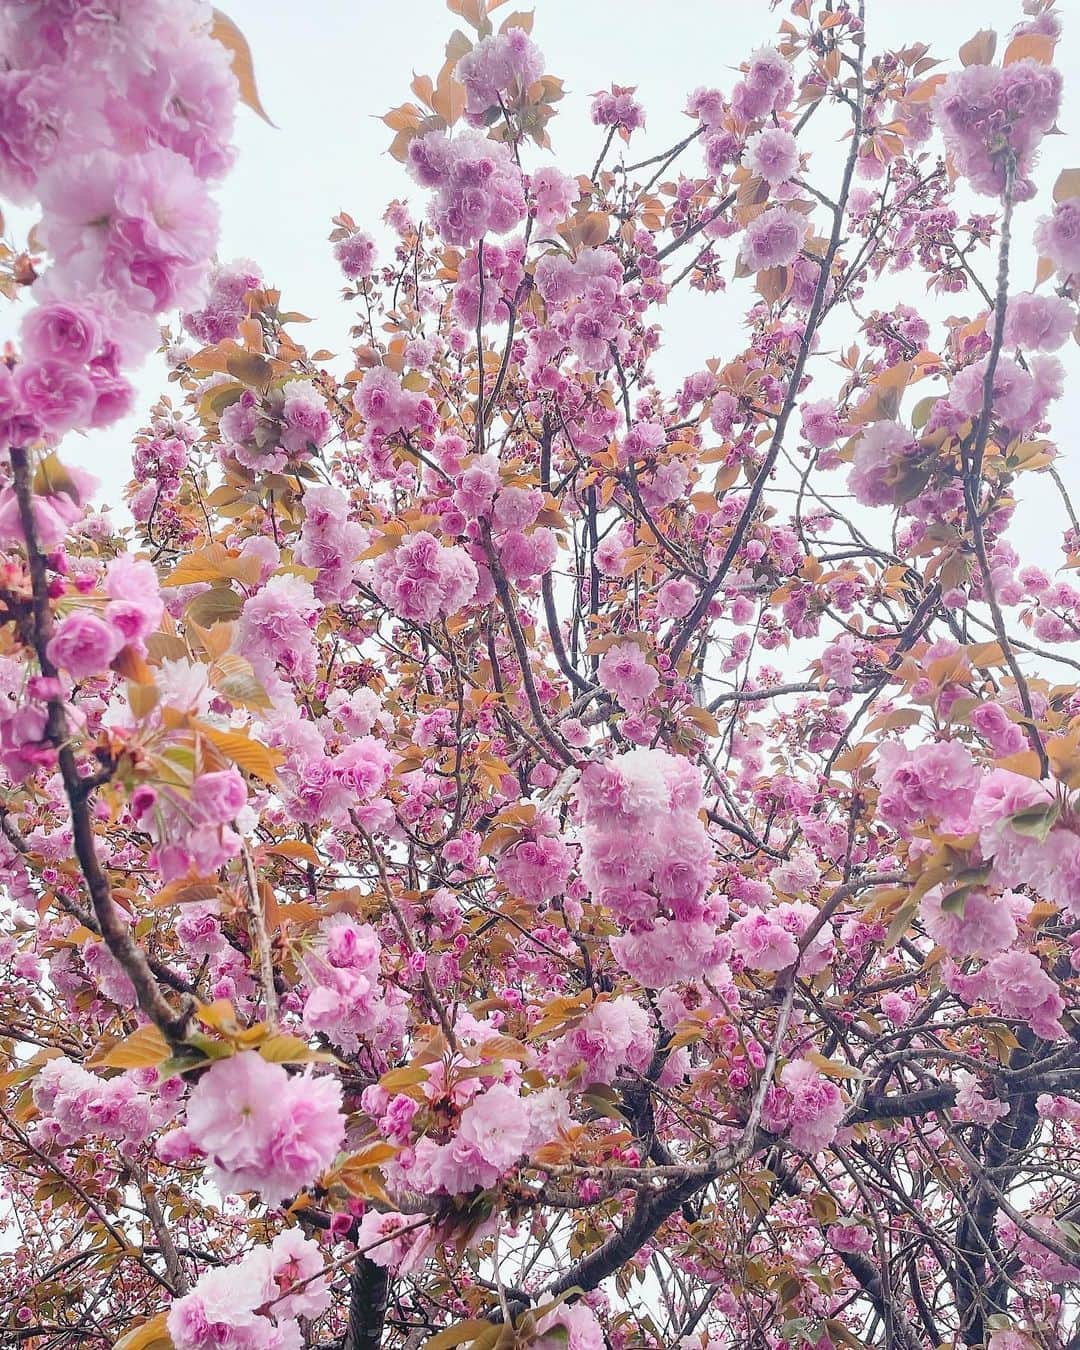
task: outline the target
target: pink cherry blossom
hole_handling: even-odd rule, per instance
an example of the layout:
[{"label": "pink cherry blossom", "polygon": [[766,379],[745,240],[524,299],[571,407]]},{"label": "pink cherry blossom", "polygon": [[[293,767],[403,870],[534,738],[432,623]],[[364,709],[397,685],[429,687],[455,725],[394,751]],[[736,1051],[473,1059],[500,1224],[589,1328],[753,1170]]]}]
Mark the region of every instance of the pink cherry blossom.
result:
[{"label": "pink cherry blossom", "polygon": [[755,271],[767,268],[789,266],[798,256],[807,232],[807,221],[800,213],[785,207],[773,207],[754,218],[747,227],[740,250],[740,258],[747,267]]},{"label": "pink cherry blossom", "polygon": [[627,642],[614,645],[605,652],[600,661],[598,669],[598,677],[603,687],[615,695],[624,706],[630,706],[647,700],[659,684],[659,675],[655,668],[649,664],[642,649],[634,642]]}]

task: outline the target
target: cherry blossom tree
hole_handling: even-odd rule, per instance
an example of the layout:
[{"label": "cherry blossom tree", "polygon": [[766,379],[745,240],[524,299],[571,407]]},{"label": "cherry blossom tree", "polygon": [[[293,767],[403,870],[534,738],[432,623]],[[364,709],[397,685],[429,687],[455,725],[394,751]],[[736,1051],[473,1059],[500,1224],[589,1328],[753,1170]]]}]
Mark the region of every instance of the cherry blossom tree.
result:
[{"label": "cherry blossom tree", "polygon": [[[32,1350],[278,1350],[395,1347],[974,1347],[1057,1350],[1080,1347],[1080,659],[1080,532],[1052,423],[1080,288],[1080,171],[1040,178],[1039,150],[1062,104],[1053,0],[1027,0],[1011,33],[980,32],[957,53],[868,46],[862,1],[794,0],[771,47],[717,55],[725,86],[689,91],[683,139],[656,147],[635,89],[614,84],[591,100],[595,160],[556,167],[548,131],[562,94],[525,13],[499,14],[501,0],[456,0],[444,66],[386,116],[404,194],[368,233],[342,212],[329,242],[343,273],[342,358],[303,346],[303,321],[253,262],[218,262],[213,184],[229,169],[235,103],[261,111],[247,41],[202,0],[8,0],[0,9],[0,189],[41,221],[0,257],[13,334],[0,365],[0,964],[0,1136],[5,1173],[0,1341]],[[136,437],[125,509],[100,511],[78,431],[113,425],[134,407],[131,371],[160,344],[170,383]],[[744,327],[703,330],[696,365],[673,386],[656,374],[667,301],[726,290],[744,302]],[[1051,565],[1025,561],[1017,505],[1036,502]]]}]

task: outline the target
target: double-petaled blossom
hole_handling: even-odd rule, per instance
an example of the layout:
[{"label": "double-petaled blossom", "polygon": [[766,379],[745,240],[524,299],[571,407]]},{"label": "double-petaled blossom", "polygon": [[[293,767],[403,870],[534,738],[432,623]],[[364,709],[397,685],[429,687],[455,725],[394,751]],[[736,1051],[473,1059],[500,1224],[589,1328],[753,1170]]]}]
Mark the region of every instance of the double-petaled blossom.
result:
[{"label": "double-petaled blossom", "polygon": [[463,130],[450,137],[440,131],[429,131],[410,142],[407,165],[418,184],[435,192],[430,209],[433,226],[448,244],[462,246],[473,244],[487,234],[505,234],[519,224],[526,212],[523,177],[508,147],[475,131]]},{"label": "double-petaled blossom", "polygon": [[331,1305],[330,1281],[323,1276],[324,1259],[317,1244],[294,1228],[281,1231],[268,1246],[256,1246],[239,1261],[225,1267],[212,1268],[202,1275],[191,1292],[173,1301],[168,1314],[167,1329],[175,1350],[220,1350],[224,1345],[237,1350],[294,1350],[302,1344],[302,1333],[296,1318],[316,1318]]},{"label": "double-petaled blossom", "polygon": [[294,1075],[252,1051],[244,1051],[211,1065],[189,1095],[183,1129],[163,1137],[159,1146],[166,1156],[206,1157],[210,1176],[224,1193],[255,1191],[267,1204],[276,1204],[305,1187],[332,1163],[344,1139],[341,1084],[329,1075]]},{"label": "double-petaled blossom", "polygon": [[933,110],[957,170],[966,176],[977,191],[989,195],[1000,195],[1013,174],[1013,196],[1030,196],[1033,188],[1025,181],[1041,139],[1053,125],[1060,103],[1062,84],[1060,71],[1028,57],[1000,67],[974,63],[948,77],[934,97]]}]

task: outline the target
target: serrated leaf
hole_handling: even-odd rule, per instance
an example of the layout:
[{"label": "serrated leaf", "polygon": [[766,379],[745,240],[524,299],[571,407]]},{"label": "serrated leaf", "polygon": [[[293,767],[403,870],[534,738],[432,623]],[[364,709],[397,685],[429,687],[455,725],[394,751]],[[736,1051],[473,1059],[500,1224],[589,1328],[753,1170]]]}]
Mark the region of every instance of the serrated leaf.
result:
[{"label": "serrated leaf", "polygon": [[683,716],[696,725],[708,736],[715,737],[719,735],[719,726],[714,715],[707,710],[698,706],[688,706],[683,711]]},{"label": "serrated leaf", "polygon": [[1048,34],[1028,33],[1016,36],[1010,42],[1003,56],[1003,65],[1008,65],[1018,61],[1030,59],[1045,65],[1052,64],[1056,40]]},{"label": "serrated leaf", "polygon": [[611,1119],[626,1120],[627,1118],[621,1106],[618,1093],[613,1089],[601,1084],[594,1084],[582,1097],[583,1102],[600,1116]]},{"label": "serrated leaf", "polygon": [[32,484],[35,495],[44,496],[63,494],[68,496],[75,504],[81,504],[81,495],[75,481],[66,467],[59,459],[55,452],[51,452],[40,461],[35,472]]},{"label": "serrated leaf", "polygon": [[974,65],[989,65],[993,59],[997,42],[997,35],[994,30],[984,29],[978,32],[969,40],[961,45],[959,49],[959,54],[962,65],[966,67]]},{"label": "serrated leaf", "polygon": [[211,589],[196,596],[189,604],[185,612],[187,619],[203,627],[209,627],[216,623],[235,620],[239,617],[243,602],[242,597],[229,586],[214,585]]},{"label": "serrated leaf", "polygon": [[513,1037],[505,1035],[497,1035],[484,1041],[479,1048],[481,1053],[486,1061],[511,1059],[522,1063],[528,1062],[529,1052],[526,1046]]},{"label": "serrated leaf", "polygon": [[318,866],[321,861],[319,856],[313,846],[305,842],[294,840],[283,840],[265,847],[266,853],[306,862]]},{"label": "serrated leaf", "polygon": [[1033,750],[1024,750],[994,760],[996,767],[1036,780],[1041,780],[1041,765],[1038,754]]},{"label": "serrated leaf", "polygon": [[257,1049],[259,1054],[269,1062],[286,1064],[317,1063],[334,1062],[334,1057],[324,1052],[315,1051],[302,1038],[287,1034],[277,1034],[269,1037],[258,1044]]},{"label": "serrated leaf", "polygon": [[996,641],[986,642],[987,643],[970,644],[965,648],[969,661],[974,665],[980,668],[1005,665],[1005,657],[1000,644]]},{"label": "serrated leaf", "polygon": [[157,1066],[170,1056],[171,1048],[158,1028],[151,1023],[141,1027],[113,1047],[102,1058],[93,1060],[92,1064],[122,1069],[134,1069]]},{"label": "serrated leaf", "polygon": [[910,901],[903,904],[893,919],[886,936],[885,948],[889,949],[896,945],[906,933],[914,917],[918,907],[918,901]]},{"label": "serrated leaf", "polygon": [[196,729],[204,736],[227,758],[240,768],[270,784],[276,783],[276,767],[284,758],[280,752],[271,750],[244,733],[220,730],[203,722],[193,722]]},{"label": "serrated leaf", "polygon": [[269,384],[274,372],[273,364],[261,354],[244,350],[240,350],[227,356],[226,367],[228,372],[247,386],[263,389]]},{"label": "serrated leaf", "polygon": [[1056,778],[1072,789],[1080,789],[1080,726],[1069,733],[1051,738],[1046,745],[1046,750],[1052,772]]},{"label": "serrated leaf", "polygon": [[1080,195],[1080,169],[1065,169],[1058,175],[1053,191],[1053,199],[1057,204]]},{"label": "serrated leaf", "polygon": [[828,1318],[825,1322],[825,1328],[829,1337],[832,1341],[848,1347],[852,1350],[867,1350],[865,1343],[857,1337],[846,1327],[835,1318]]},{"label": "serrated leaf", "polygon": [[227,652],[216,660],[211,669],[211,681],[215,688],[232,701],[253,708],[270,709],[273,705],[262,683],[256,678],[251,662],[235,653]]},{"label": "serrated leaf", "polygon": [[241,100],[271,126],[275,126],[263,107],[256,86],[253,59],[249,45],[243,34],[233,21],[220,10],[214,9],[210,32],[212,37],[222,44],[229,53],[233,72],[237,80]]},{"label": "serrated leaf", "polygon": [[139,721],[149,714],[157,704],[160,698],[160,691],[156,685],[151,684],[129,683],[127,687],[128,702],[134,717]]},{"label": "serrated leaf", "polygon": [[1043,806],[1033,807],[1020,812],[1008,819],[1008,823],[1014,832],[1024,837],[1036,839],[1039,843],[1044,843],[1061,813],[1060,805],[1056,801]]},{"label": "serrated leaf", "polygon": [[178,587],[201,582],[216,582],[224,580],[238,579],[252,585],[259,579],[261,564],[249,557],[244,559],[231,553],[223,544],[215,542],[186,556],[177,565],[162,581],[162,585]]},{"label": "serrated leaf", "polygon": [[842,1079],[862,1080],[865,1076],[862,1070],[837,1060],[830,1059],[816,1051],[806,1051],[802,1057],[813,1064],[826,1076]]},{"label": "serrated leaf", "polygon": [[340,1172],[351,1170],[365,1170],[377,1167],[397,1156],[401,1148],[383,1141],[379,1141],[362,1148],[345,1159],[335,1171]]},{"label": "serrated leaf", "polygon": [[391,1070],[384,1074],[379,1080],[379,1086],[385,1091],[389,1093],[399,1092],[406,1088],[428,1081],[430,1075],[427,1069],[419,1065],[410,1065]]}]

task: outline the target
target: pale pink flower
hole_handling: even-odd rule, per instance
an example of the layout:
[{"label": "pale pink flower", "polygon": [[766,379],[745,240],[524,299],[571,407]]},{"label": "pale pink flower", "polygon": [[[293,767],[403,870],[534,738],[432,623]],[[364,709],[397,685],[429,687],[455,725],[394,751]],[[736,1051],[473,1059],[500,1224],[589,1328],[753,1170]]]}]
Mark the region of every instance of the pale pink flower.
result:
[{"label": "pale pink flower", "polygon": [[790,265],[798,256],[808,229],[806,217],[788,207],[773,207],[754,218],[747,226],[740,250],[740,259],[753,271]]},{"label": "pale pink flower", "polygon": [[485,1172],[492,1168],[497,1176],[507,1172],[522,1155],[529,1133],[528,1110],[526,1103],[512,1088],[497,1082],[478,1096],[463,1113],[458,1129],[457,1139],[473,1149]]},{"label": "pale pink flower", "polygon": [[1049,259],[1061,273],[1068,275],[1080,272],[1080,198],[1069,198],[1057,204],[1050,215],[1041,218],[1037,224],[1034,237],[1036,246],[1041,254]]},{"label": "pale pink flower", "polygon": [[24,359],[41,361],[54,360],[73,367],[83,367],[97,352],[102,341],[99,316],[89,307],[53,302],[41,305],[29,311],[22,323],[21,336]]},{"label": "pale pink flower", "polygon": [[139,642],[156,629],[164,612],[164,605],[159,592],[157,573],[150,562],[125,553],[119,555],[107,565],[104,589],[109,599],[104,611],[109,623],[122,634],[127,643]]},{"label": "pale pink flower", "polygon": [[878,810],[884,820],[898,829],[905,829],[930,817],[938,818],[944,826],[959,829],[965,827],[981,777],[969,751],[959,741],[942,741],[921,745],[911,750],[896,740],[882,744],[874,777],[880,788]]},{"label": "pale pink flower", "polygon": [[1054,980],[1046,972],[1037,956],[1032,952],[1009,951],[995,957],[980,973],[979,982],[987,1001],[1003,1015],[1025,1021],[1037,1035],[1046,1040],[1056,1040],[1066,1035],[1059,1018],[1065,1009],[1065,1003]]},{"label": "pale pink flower", "polygon": [[990,958],[1010,947],[1018,935],[1017,919],[1023,917],[1030,909],[1032,903],[1013,891],[996,897],[981,889],[975,889],[964,895],[956,910],[943,909],[944,888],[936,887],[922,898],[920,913],[929,936],[952,957],[959,960],[967,956]]},{"label": "pale pink flower", "polygon": [[49,432],[59,435],[75,427],[84,425],[89,421],[96,399],[94,387],[88,375],[72,366],[67,360],[47,358],[25,361],[15,370],[15,382],[25,413],[33,417]]},{"label": "pale pink flower", "polygon": [[257,1191],[267,1203],[274,1204],[312,1182],[333,1160],[344,1138],[340,1083],[330,1077],[290,1077],[282,1065],[269,1062],[250,1050],[213,1063],[189,1095],[185,1128],[190,1139],[209,1159],[211,1176],[224,1192]]},{"label": "pale pink flower", "polygon": [[907,430],[892,420],[879,420],[871,423],[864,431],[856,447],[852,468],[848,481],[856,500],[866,506],[888,505],[894,503],[897,474],[905,459],[917,453],[918,447]]},{"label": "pale pink flower", "polygon": [[659,673],[647,660],[644,653],[638,644],[629,641],[616,644],[608,649],[601,658],[597,670],[597,676],[602,686],[616,697],[625,708],[646,701],[659,684]]},{"label": "pale pink flower", "polygon": [[581,190],[577,182],[552,166],[543,166],[530,176],[530,189],[535,200],[537,224],[543,231],[566,219]]},{"label": "pale pink flower", "polygon": [[767,127],[752,135],[746,144],[746,162],[752,172],[773,186],[783,183],[793,177],[799,167],[799,153],[796,138],[788,131],[779,127]]},{"label": "pale pink flower", "polygon": [[1010,1113],[1009,1104],[983,1094],[978,1078],[971,1072],[961,1069],[953,1077],[958,1090],[950,1114],[955,1120],[975,1123],[988,1128]]},{"label": "pale pink flower", "polygon": [[1061,347],[1072,331],[1077,321],[1076,309],[1066,298],[1054,295],[1023,292],[1011,296],[1008,301],[1004,329],[1004,340],[1007,345],[1033,351],[1054,351]]},{"label": "pale pink flower", "polygon": [[673,578],[664,582],[657,591],[656,600],[656,615],[661,618],[680,618],[688,614],[693,607],[697,597],[697,592],[693,583],[687,578]]},{"label": "pale pink flower", "polygon": [[490,108],[499,106],[500,94],[524,91],[544,73],[544,62],[542,54],[522,27],[511,27],[504,31],[492,34],[482,39],[458,61],[455,74],[465,87],[467,97],[466,110],[471,116],[479,118]]},{"label": "pale pink flower", "polygon": [[54,665],[66,671],[76,681],[104,673],[124,645],[124,638],[112,625],[88,610],[80,609],[67,615],[60,621],[47,645],[47,654]]},{"label": "pale pink flower", "polygon": [[836,1085],[824,1077],[808,1060],[798,1060],[787,1064],[781,1072],[780,1080],[790,1099],[787,1135],[789,1142],[796,1148],[809,1154],[818,1153],[828,1146],[835,1137],[845,1110],[842,1096]]},{"label": "pale pink flower", "polygon": [[802,436],[815,448],[823,449],[834,445],[843,433],[843,426],[835,403],[828,399],[800,404],[802,419]]},{"label": "pale pink flower", "polygon": [[[604,1350],[608,1343],[595,1313],[582,1300],[571,1304],[563,1304],[541,1318],[538,1324],[539,1339],[535,1343],[539,1350],[547,1350],[548,1346],[569,1350]],[[551,1332],[559,1332],[558,1337],[547,1335]]]}]

